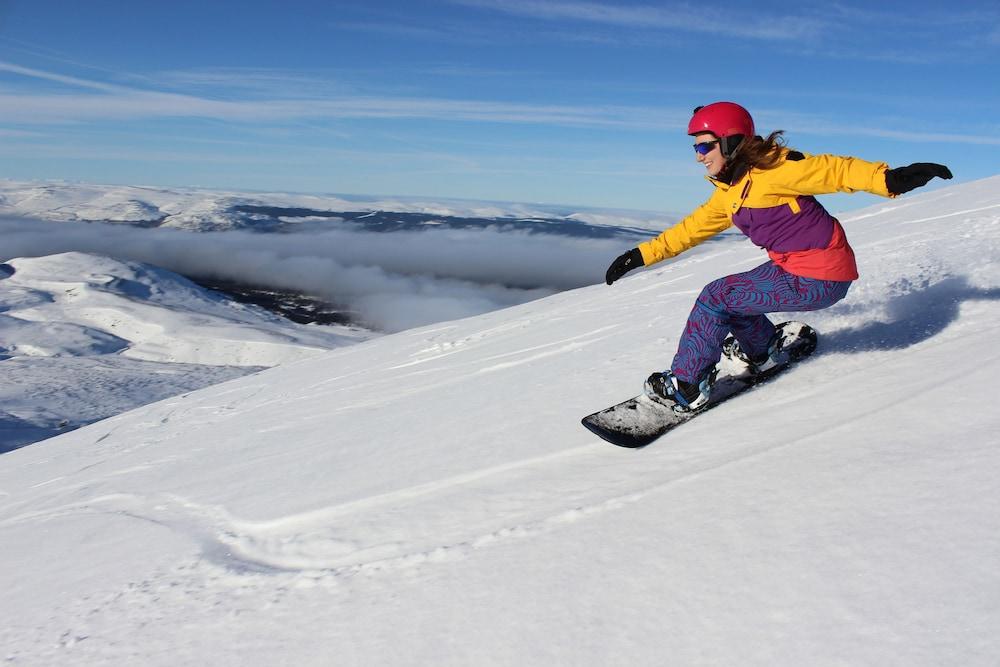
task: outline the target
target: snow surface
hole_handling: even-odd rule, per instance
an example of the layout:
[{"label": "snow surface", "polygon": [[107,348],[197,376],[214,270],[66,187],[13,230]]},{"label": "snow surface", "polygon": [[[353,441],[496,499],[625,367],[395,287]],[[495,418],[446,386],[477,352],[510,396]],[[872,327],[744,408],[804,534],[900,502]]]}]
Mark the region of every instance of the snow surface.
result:
[{"label": "snow surface", "polygon": [[202,288],[172,272],[144,264],[79,253],[64,253],[47,257],[11,259],[0,283],[0,356],[5,380],[0,386],[0,452],[167,397],[258,371],[265,367],[306,358],[371,337],[372,333],[346,327],[309,327],[295,324],[256,307],[239,304]]},{"label": "snow surface", "polygon": [[700,417],[643,450],[623,450],[599,441],[579,424],[579,417],[636,393],[649,371],[667,366],[692,301],[706,281],[762,262],[762,251],[735,237],[630,276],[612,286],[594,285],[488,314],[386,336],[168,399],[0,456],[0,542],[3,546],[0,656],[12,664],[432,665],[996,665],[1000,654],[1000,446],[1000,415],[993,404],[1000,362],[995,343],[1000,330],[1000,181],[1000,177],[901,198],[843,218],[863,274],[843,303],[803,317],[822,333],[820,353],[787,375]]}]

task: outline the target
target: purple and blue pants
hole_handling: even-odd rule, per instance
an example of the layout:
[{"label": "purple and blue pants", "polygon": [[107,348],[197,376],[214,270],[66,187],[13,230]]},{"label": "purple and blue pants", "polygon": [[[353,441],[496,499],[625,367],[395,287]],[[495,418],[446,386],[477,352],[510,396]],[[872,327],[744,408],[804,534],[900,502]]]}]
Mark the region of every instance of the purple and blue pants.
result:
[{"label": "purple and blue pants", "polygon": [[672,364],[672,372],[681,380],[698,383],[721,359],[723,340],[731,331],[743,350],[752,358],[763,357],[776,328],[764,313],[818,310],[832,305],[844,298],[850,286],[851,281],[829,281],[796,276],[770,261],[747,272],[731,275],[711,282],[702,290],[688,319]]}]

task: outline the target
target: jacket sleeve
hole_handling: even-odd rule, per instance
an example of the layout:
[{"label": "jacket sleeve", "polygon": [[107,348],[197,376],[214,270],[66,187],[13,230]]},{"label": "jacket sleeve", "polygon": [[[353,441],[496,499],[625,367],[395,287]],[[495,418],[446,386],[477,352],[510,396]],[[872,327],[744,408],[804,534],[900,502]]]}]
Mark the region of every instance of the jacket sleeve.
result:
[{"label": "jacket sleeve", "polygon": [[787,160],[774,170],[773,180],[770,184],[777,194],[800,195],[814,195],[841,192],[851,193],[859,191],[863,191],[886,197],[896,197],[886,189],[885,174],[889,167],[885,162],[871,162],[852,157],[843,157],[832,155],[813,155],[800,160]]},{"label": "jacket sleeve", "polygon": [[669,228],[657,237],[638,245],[646,266],[674,256],[693,247],[728,228],[732,224],[722,204],[722,193],[718,189],[709,200],[675,225]]}]

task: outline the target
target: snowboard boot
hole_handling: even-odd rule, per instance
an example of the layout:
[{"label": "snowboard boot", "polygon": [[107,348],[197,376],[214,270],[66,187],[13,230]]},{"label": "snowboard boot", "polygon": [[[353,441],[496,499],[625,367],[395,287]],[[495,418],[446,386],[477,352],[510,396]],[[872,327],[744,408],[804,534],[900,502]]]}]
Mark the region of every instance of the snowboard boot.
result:
[{"label": "snowboard boot", "polygon": [[711,387],[714,382],[717,370],[713,369],[700,383],[691,383],[679,379],[670,370],[654,373],[647,379],[644,389],[646,394],[650,399],[668,405],[678,412],[694,412],[707,406],[710,398]]},{"label": "snowboard boot", "polygon": [[752,358],[743,351],[733,336],[729,334],[723,344],[723,354],[731,359],[741,362],[750,376],[756,379],[764,379],[776,373],[793,361],[808,355],[816,348],[817,338],[815,331],[806,325],[794,322],[785,322],[777,325],[764,354]]}]

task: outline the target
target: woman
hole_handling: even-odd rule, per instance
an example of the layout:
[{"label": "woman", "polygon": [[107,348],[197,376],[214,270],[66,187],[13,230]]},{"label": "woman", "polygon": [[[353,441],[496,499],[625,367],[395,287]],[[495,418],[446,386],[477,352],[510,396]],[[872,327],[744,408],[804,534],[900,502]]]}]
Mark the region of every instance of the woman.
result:
[{"label": "woman", "polygon": [[769,312],[806,311],[828,307],[844,298],[852,281],[858,278],[854,255],[840,224],[812,195],[840,192],[864,191],[892,198],[926,184],[932,177],[953,178],[947,166],[924,162],[890,170],[886,164],[830,155],[810,156],[784,147],[780,130],[764,138],[756,135],[753,121],[746,109],[732,102],[719,102],[696,108],[687,130],[694,139],[695,158],[704,165],[715,190],[707,202],[661,235],[616,258],[605,274],[608,286],[629,271],[673,257],[735,224],[745,235],[768,252],[769,261],[752,270],[713,281],[701,293],[689,317],[670,370],[651,375],[645,389],[652,398],[665,399],[680,410],[695,410],[707,404],[724,340],[731,331],[752,374],[767,373],[789,362],[787,353],[782,354],[782,335],[764,314]]}]

